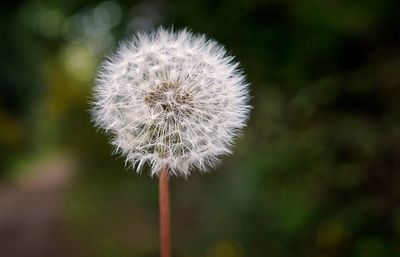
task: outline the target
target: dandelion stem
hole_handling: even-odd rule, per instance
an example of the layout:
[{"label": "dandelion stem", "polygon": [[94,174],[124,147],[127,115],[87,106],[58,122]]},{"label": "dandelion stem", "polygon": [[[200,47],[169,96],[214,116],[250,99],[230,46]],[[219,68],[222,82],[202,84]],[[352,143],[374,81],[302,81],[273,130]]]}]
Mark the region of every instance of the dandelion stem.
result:
[{"label": "dandelion stem", "polygon": [[169,189],[169,175],[168,168],[164,167],[160,172],[159,183],[159,200],[160,222],[160,257],[171,257],[171,245],[170,222],[170,212]]}]

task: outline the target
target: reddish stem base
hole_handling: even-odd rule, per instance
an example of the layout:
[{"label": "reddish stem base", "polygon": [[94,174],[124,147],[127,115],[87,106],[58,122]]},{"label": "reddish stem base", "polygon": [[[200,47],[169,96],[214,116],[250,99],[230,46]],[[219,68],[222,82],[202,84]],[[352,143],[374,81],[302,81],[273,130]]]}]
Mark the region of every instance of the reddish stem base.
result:
[{"label": "reddish stem base", "polygon": [[160,222],[160,257],[171,257],[171,236],[170,232],[171,228],[170,223],[170,212],[169,189],[169,174],[168,170],[165,166],[161,171],[159,178],[159,200]]}]

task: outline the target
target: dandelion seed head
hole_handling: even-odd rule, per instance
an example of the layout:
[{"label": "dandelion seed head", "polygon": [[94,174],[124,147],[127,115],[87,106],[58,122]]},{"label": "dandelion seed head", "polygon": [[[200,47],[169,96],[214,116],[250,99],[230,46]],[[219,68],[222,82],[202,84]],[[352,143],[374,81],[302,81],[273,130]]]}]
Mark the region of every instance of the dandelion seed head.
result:
[{"label": "dandelion seed head", "polygon": [[115,54],[105,60],[98,72],[93,96],[92,115],[96,125],[111,135],[111,142],[115,147],[115,151],[126,157],[126,163],[132,165],[137,172],[141,171],[146,164],[150,167],[150,175],[158,175],[161,169],[167,166],[171,175],[188,176],[192,170],[206,171],[220,161],[221,156],[229,154],[234,140],[246,123],[250,108],[248,85],[239,66],[221,45],[203,35],[193,34],[186,29],[178,31],[159,29],[148,33],[138,34],[120,45]]}]

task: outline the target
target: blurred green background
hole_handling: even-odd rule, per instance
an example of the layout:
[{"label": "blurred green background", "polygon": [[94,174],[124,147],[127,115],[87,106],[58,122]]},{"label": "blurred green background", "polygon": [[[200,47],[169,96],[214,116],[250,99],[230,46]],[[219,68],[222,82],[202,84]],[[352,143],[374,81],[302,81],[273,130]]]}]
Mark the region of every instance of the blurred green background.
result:
[{"label": "blurred green background", "polygon": [[400,256],[400,28],[399,18],[400,2],[395,0],[329,0],[279,1],[173,0],[145,1],[34,0],[30,1],[2,1],[0,13],[0,257],[56,257],[79,256],[92,257],[158,256],[158,202],[157,181],[144,174],[138,175],[124,168],[123,158],[113,157],[106,136],[92,127],[88,110],[94,75],[100,61],[116,47],[118,41],[140,30],[145,30],[159,25],[190,28],[194,31],[207,34],[223,44],[242,64],[251,85],[253,111],[243,137],[238,140],[233,155],[225,159],[224,164],[206,175],[196,174],[186,179],[174,178],[171,185],[174,257],[289,257],[296,256],[331,257],[335,256],[368,257]]}]

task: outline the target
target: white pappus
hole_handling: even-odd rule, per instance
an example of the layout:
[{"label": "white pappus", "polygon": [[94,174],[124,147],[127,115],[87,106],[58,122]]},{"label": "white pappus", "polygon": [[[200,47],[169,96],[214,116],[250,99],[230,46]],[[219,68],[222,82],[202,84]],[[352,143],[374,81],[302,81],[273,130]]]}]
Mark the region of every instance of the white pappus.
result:
[{"label": "white pappus", "polygon": [[140,172],[145,164],[150,166],[150,175],[158,175],[162,167],[167,167],[171,175],[188,176],[193,168],[203,172],[216,164],[221,156],[231,153],[232,142],[246,123],[250,109],[249,100],[249,89],[239,65],[232,56],[228,55],[224,47],[202,35],[193,34],[186,29],[175,31],[161,28],[148,33],[140,33],[121,44],[115,53],[103,62],[97,74],[91,110],[94,123],[112,136],[111,140],[117,152],[126,157],[126,163],[131,164],[137,172]]}]

